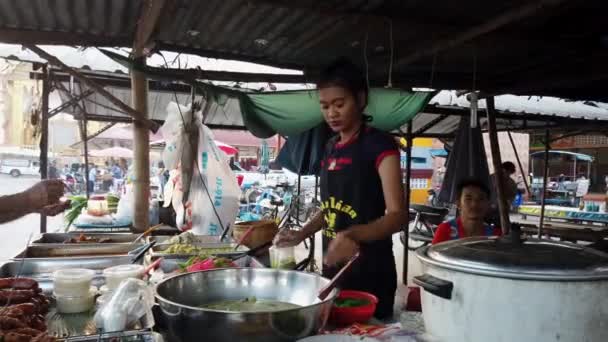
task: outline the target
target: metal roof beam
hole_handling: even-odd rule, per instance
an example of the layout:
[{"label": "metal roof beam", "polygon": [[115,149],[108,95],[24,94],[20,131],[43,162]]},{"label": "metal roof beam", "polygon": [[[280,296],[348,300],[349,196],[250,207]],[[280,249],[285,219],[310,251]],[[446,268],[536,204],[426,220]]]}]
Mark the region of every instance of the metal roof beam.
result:
[{"label": "metal roof beam", "polygon": [[140,121],[144,126],[154,131],[158,130],[158,125],[154,122],[148,119],[142,119],[144,116],[134,109],[117,98],[94,81],[81,74],[81,73],[66,65],[58,59],[38,47],[34,45],[28,45],[26,47],[50,63],[60,68],[75,78],[81,81],[101,95],[120,109],[124,111],[135,119]]}]

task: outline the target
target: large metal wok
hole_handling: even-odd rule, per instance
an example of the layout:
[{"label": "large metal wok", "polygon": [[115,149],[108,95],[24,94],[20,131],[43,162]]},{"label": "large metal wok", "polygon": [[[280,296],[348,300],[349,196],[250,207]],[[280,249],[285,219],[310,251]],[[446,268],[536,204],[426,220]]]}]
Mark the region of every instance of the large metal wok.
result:
[{"label": "large metal wok", "polygon": [[[330,281],[315,274],[302,272],[270,269],[236,268],[214,270],[183,274],[165,280],[156,286],[156,299],[160,306],[160,322],[157,322],[161,331],[167,335],[169,341],[183,342],[204,340],[217,342],[228,341],[234,342],[240,341],[257,342],[292,341],[318,332],[325,325],[338,290],[333,290],[325,301],[320,301],[317,297],[318,292]],[[246,313],[209,310],[199,307],[205,304],[226,300],[240,300],[252,296],[260,299],[281,301],[300,305],[300,308],[282,311]]]}]

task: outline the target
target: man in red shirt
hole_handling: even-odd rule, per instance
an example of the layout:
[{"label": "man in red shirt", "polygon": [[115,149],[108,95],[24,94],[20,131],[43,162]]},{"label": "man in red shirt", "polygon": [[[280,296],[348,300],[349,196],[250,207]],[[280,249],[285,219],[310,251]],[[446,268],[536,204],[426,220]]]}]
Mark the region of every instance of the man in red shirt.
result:
[{"label": "man in red shirt", "polygon": [[501,235],[501,229],[486,224],[484,220],[490,209],[490,192],[486,185],[479,181],[474,179],[462,181],[458,186],[457,191],[457,206],[460,212],[460,216],[449,221],[444,222],[437,227],[432,243],[434,244],[446,241],[475,236],[497,236]]}]

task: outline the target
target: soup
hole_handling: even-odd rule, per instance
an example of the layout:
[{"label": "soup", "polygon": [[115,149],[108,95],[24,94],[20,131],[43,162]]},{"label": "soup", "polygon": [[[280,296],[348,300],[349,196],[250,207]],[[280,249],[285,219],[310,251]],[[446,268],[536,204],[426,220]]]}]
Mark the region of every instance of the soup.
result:
[{"label": "soup", "polygon": [[258,299],[253,297],[237,300],[226,300],[204,304],[200,306],[201,308],[224,311],[237,312],[271,312],[299,308],[300,306],[295,304],[273,300]]}]

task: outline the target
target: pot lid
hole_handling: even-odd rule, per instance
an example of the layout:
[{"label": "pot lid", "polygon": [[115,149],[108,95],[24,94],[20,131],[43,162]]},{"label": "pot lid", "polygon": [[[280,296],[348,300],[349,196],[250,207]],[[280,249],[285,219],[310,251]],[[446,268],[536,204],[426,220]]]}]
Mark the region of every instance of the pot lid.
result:
[{"label": "pot lid", "polygon": [[475,237],[451,241],[431,246],[419,255],[424,259],[440,266],[455,269],[466,272],[502,277],[524,279],[571,280],[608,279],[608,254],[579,245],[548,240],[532,239],[525,239],[515,243],[509,239],[490,237]]}]

